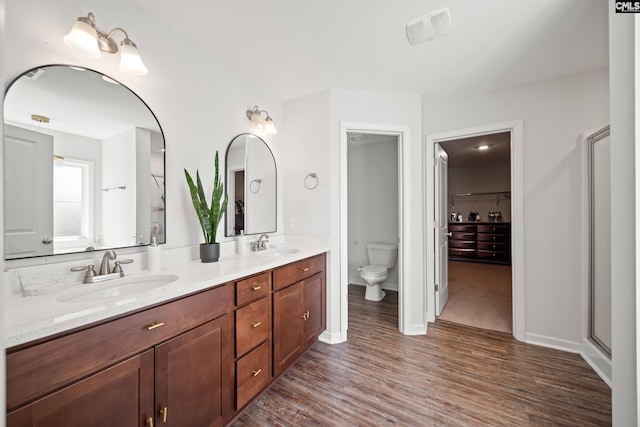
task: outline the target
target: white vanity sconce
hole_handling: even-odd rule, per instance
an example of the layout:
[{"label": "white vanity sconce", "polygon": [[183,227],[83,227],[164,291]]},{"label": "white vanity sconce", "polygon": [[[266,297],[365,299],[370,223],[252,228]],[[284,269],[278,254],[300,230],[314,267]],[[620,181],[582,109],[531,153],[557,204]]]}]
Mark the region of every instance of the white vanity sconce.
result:
[{"label": "white vanity sconce", "polygon": [[[96,22],[94,14],[89,12],[87,17],[79,17],[68,34],[64,37],[64,41],[67,46],[76,52],[91,58],[100,58],[102,52],[113,54],[120,50],[120,61],[119,68],[124,72],[128,74],[141,76],[147,74],[148,70],[143,63],[136,44],[130,39],[127,33],[124,29],[117,27],[107,33],[96,27]],[[120,49],[112,36],[118,30],[124,33],[124,38],[120,43]]]},{"label": "white vanity sconce", "polygon": [[304,185],[308,190],[312,190],[316,189],[319,183],[319,179],[316,173],[311,173],[307,174],[304,180]]},{"label": "white vanity sconce", "polygon": [[[273,135],[278,134],[273,121],[269,114],[266,110],[260,110],[257,105],[252,108],[246,111],[246,115],[249,122],[249,126],[252,130],[264,133],[266,135]],[[263,120],[262,113],[265,113],[266,116]]]}]

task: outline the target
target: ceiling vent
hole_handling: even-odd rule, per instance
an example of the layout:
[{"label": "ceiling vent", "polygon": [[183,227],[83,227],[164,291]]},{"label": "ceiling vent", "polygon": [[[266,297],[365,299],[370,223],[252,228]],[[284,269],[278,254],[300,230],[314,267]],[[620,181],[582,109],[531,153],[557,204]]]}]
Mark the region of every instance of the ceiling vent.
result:
[{"label": "ceiling vent", "polygon": [[409,43],[414,46],[447,34],[450,30],[451,22],[450,13],[448,8],[442,8],[409,22],[406,26],[406,32]]}]

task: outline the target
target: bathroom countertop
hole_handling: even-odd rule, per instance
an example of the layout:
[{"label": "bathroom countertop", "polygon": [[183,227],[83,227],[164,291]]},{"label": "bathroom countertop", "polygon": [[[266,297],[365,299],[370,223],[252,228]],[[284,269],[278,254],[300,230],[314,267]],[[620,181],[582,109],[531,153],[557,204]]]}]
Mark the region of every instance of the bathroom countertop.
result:
[{"label": "bathroom countertop", "polygon": [[169,267],[155,273],[144,271],[134,272],[125,277],[133,277],[156,274],[173,274],[179,276],[176,281],[155,289],[120,298],[88,302],[61,302],[59,298],[87,287],[95,286],[99,284],[74,284],[61,290],[40,295],[24,297],[18,293],[4,299],[4,332],[5,344],[8,348],[53,335],[164,302],[261,272],[328,251],[328,244],[318,242],[307,242],[298,244],[285,246],[299,250],[298,252],[274,254],[280,246],[275,246],[265,251],[224,256],[216,263],[202,263],[198,260],[189,261]]}]

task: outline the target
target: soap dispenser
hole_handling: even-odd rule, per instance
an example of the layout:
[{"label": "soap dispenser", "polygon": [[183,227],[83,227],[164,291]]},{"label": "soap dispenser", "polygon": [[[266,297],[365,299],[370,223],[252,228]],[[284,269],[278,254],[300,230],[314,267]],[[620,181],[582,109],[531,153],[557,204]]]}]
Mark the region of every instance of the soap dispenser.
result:
[{"label": "soap dispenser", "polygon": [[151,243],[148,248],[148,267],[149,271],[156,272],[161,270],[161,247],[157,244],[157,239],[154,235],[151,239]]},{"label": "soap dispenser", "polygon": [[246,253],[248,248],[247,245],[247,238],[244,234],[244,230],[241,230],[240,235],[236,238],[237,248],[237,252],[238,254],[242,254]]}]

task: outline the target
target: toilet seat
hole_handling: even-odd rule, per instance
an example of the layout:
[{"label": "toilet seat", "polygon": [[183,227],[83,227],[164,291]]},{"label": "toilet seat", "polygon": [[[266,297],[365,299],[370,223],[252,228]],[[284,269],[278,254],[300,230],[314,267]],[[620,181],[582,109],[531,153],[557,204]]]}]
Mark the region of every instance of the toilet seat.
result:
[{"label": "toilet seat", "polygon": [[388,271],[386,267],[375,265],[366,265],[368,266],[363,267],[362,272],[364,274],[375,277],[376,276],[381,276],[387,274]]}]

